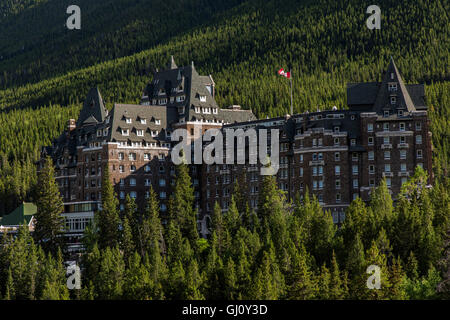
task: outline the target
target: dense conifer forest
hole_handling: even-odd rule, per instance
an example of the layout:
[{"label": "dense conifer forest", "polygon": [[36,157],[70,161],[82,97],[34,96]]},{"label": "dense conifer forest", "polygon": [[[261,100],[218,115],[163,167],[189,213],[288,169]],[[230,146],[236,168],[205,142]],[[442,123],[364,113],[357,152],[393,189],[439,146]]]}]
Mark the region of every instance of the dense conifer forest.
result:
[{"label": "dense conifer forest", "polygon": [[[0,215],[11,212],[22,200],[40,202],[49,210],[36,186],[38,181],[34,165],[42,146],[50,144],[64,129],[67,119],[77,117],[86,94],[91,87],[98,86],[110,110],[114,102],[137,103],[154,70],[165,68],[172,54],[179,66],[193,62],[200,73],[213,75],[217,90],[216,100],[221,107],[238,103],[260,117],[285,115],[289,110],[288,82],[275,73],[280,67],[293,69],[295,113],[346,107],[346,86],[348,82],[379,81],[392,55],[406,83],[424,83],[431,122],[435,184],[431,190],[423,188],[424,173],[419,170],[404,189],[403,197],[394,207],[384,184],[380,185],[368,205],[356,199],[348,210],[345,224],[337,231],[328,213],[324,216],[316,199],[307,197],[292,210],[270,177],[265,181],[258,213],[249,211],[237,189],[230,211],[224,217],[216,207],[210,240],[199,239],[193,225],[195,212],[178,209],[175,205],[192,201],[189,179],[184,168],[179,168],[179,187],[169,210],[171,218],[167,227],[161,227],[155,197],[151,198],[147,211],[135,213],[130,199],[124,216],[119,213],[113,196],[105,183],[103,201],[110,212],[107,219],[100,214],[97,229],[89,231],[86,237],[88,253],[84,258],[83,290],[69,293],[66,288],[61,254],[54,248],[44,248],[23,229],[13,243],[6,237],[0,253],[0,296],[7,299],[84,298],[109,298],[176,299],[188,298],[271,299],[398,299],[449,298],[449,203],[450,113],[450,40],[449,1],[378,0],[382,15],[381,30],[369,30],[366,26],[366,1],[302,0],[127,0],[77,1],[82,13],[82,30],[70,31],[65,28],[66,8],[74,1],[58,0],[7,0],[0,3]],[[382,290],[365,291],[366,266],[378,263],[384,276]],[[50,170],[46,179],[49,189],[52,182]],[[28,266],[20,264],[25,256]]]},{"label": "dense conifer forest", "polygon": [[114,102],[137,103],[154,70],[164,68],[170,56],[174,55],[179,65],[187,65],[193,60],[199,72],[213,75],[217,85],[217,102],[222,106],[239,103],[245,108],[251,108],[258,117],[285,115],[289,109],[288,83],[276,75],[277,68],[291,66],[294,80],[294,109],[296,113],[308,110],[329,109],[333,106],[346,108],[346,82],[379,81],[391,55],[408,83],[425,83],[432,126],[436,174],[448,173],[449,155],[449,16],[450,9],[447,1],[379,1],[382,9],[382,30],[369,30],[365,25],[365,3],[361,1],[256,1],[213,1],[199,0],[179,1],[110,0],[98,2],[78,1],[82,11],[82,30],[70,31],[63,27],[68,1],[5,1],[1,8],[0,29],[0,157],[0,214],[9,213],[21,200],[32,200],[35,174],[31,164],[38,156],[41,146],[49,144],[63,129],[67,118],[77,116],[83,99],[92,86],[98,85],[109,109]]},{"label": "dense conifer forest", "polygon": [[[4,236],[0,246],[0,298],[7,299],[176,299],[200,300],[281,299],[449,299],[450,286],[449,184],[439,182],[431,189],[427,188],[427,173],[419,167],[403,188],[398,202],[395,208],[384,180],[373,192],[369,203],[365,204],[360,198],[353,201],[346,213],[346,219],[339,229],[334,223],[329,211],[324,212],[316,198],[306,194],[302,201],[298,196],[294,203],[287,202],[283,191],[279,190],[274,176],[265,176],[260,190],[257,211],[250,210],[244,194],[239,187],[242,182],[236,180],[229,210],[224,215],[217,202],[212,216],[211,235],[208,239],[200,238],[197,231],[196,212],[193,208],[194,200],[194,189],[185,163],[178,166],[175,187],[169,203],[168,223],[162,226],[157,196],[151,187],[146,208],[142,211],[138,209],[133,199],[127,196],[124,212],[118,211],[118,201],[106,169],[102,184],[102,210],[96,215],[94,224],[87,228],[83,240],[86,250],[80,262],[82,272],[80,289],[68,290],[63,259],[64,246],[60,244],[62,202],[54,177],[53,163],[49,158],[39,177],[39,190],[36,203],[38,208],[36,229],[32,237],[26,227],[22,227],[14,240],[9,236]],[[367,288],[367,266],[375,265],[380,268],[380,288],[376,290]]]}]

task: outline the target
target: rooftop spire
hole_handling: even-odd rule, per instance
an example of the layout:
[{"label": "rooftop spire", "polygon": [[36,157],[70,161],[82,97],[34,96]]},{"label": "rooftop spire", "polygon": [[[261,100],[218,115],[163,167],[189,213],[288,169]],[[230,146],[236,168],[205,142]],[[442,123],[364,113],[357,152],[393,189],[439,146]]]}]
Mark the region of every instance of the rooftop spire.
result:
[{"label": "rooftop spire", "polygon": [[[393,57],[391,55],[390,61],[383,79],[382,78],[382,83],[375,102],[375,108],[380,112],[388,106],[393,107],[404,106],[409,111],[415,110],[415,107],[398,69],[395,64]],[[390,84],[397,85],[397,89],[393,91],[388,90]],[[394,97],[394,102],[390,102],[390,97]]]},{"label": "rooftop spire", "polygon": [[169,69],[176,69],[178,68],[174,60],[174,58],[172,54],[169,66]]},{"label": "rooftop spire", "polygon": [[77,122],[77,127],[86,121],[86,120],[100,122],[104,121],[107,114],[107,110],[106,109],[98,87],[94,87],[88,93],[85,100]]}]

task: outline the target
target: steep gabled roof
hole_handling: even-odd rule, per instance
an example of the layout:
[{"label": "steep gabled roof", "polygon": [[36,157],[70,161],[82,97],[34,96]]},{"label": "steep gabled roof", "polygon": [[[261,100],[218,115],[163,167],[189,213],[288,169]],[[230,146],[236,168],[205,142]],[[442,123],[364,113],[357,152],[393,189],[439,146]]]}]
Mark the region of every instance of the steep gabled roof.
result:
[{"label": "steep gabled roof", "polygon": [[[115,142],[120,141],[143,141],[152,142],[161,141],[166,139],[165,135],[158,135],[158,137],[151,137],[151,131],[157,131],[160,133],[169,129],[171,124],[177,121],[177,109],[173,107],[159,106],[136,105],[126,104],[115,104],[111,112],[112,123],[110,131],[109,141]],[[122,136],[121,129],[129,129],[129,136]],[[137,136],[136,130],[144,130],[144,136]],[[146,119],[146,124],[141,124],[140,119]],[[130,118],[132,122],[130,123],[126,123],[126,118]],[[156,125],[155,120],[160,120],[160,124]]]},{"label": "steep gabled roof", "polygon": [[415,110],[414,105],[408,91],[398,70],[392,57],[391,59],[383,80],[379,89],[374,105],[374,110],[378,113],[382,113],[384,109],[389,108],[389,98],[393,93],[389,92],[388,88],[388,84],[394,82],[398,83],[398,88],[395,94],[397,98],[396,106],[404,106],[410,112]]},{"label": "steep gabled roof", "polygon": [[104,105],[103,100],[99,91],[98,87],[96,87],[91,89],[87,95],[85,100],[81,111],[77,121],[77,127],[88,124],[103,122],[107,114],[107,111]]},{"label": "steep gabled roof", "polygon": [[22,204],[9,214],[0,219],[0,225],[5,226],[17,226],[22,224],[25,222],[29,224],[33,216],[37,211],[37,207],[33,203],[29,203],[23,202]]},{"label": "steep gabled roof", "polygon": [[[383,115],[385,110],[394,109],[405,109],[410,112],[416,110],[426,110],[424,84],[415,84],[405,85],[405,84],[397,68],[393,59],[391,58],[390,62],[381,82],[353,83],[347,84],[347,103],[351,110],[362,110],[373,111]],[[389,91],[389,84],[397,84],[397,91]],[[396,96],[396,103],[390,104],[390,96]]]}]

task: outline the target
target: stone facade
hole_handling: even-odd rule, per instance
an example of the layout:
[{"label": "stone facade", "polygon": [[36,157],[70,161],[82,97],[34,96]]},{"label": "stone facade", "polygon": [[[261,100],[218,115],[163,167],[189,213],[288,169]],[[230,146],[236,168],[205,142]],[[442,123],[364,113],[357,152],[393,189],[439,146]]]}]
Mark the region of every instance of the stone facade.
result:
[{"label": "stone facade", "polygon": [[[416,166],[421,164],[428,172],[432,181],[431,154],[431,136],[425,103],[423,85],[405,85],[393,61],[389,65],[382,82],[349,84],[347,93],[348,109],[299,114],[269,119],[259,120],[249,111],[236,106],[220,109],[214,99],[215,85],[211,76],[199,76],[193,65],[179,68],[172,59],[167,69],[155,74],[152,81],[145,89],[140,105],[115,104],[110,113],[105,109],[98,89],[92,89],[87,96],[78,120],[70,119],[66,131],[50,146],[43,149],[42,158],[50,154],[56,165],[56,178],[67,209],[66,214],[68,220],[79,219],[85,224],[87,216],[92,217],[96,207],[92,206],[86,212],[79,209],[82,203],[98,204],[101,199],[102,170],[107,166],[122,210],[127,193],[143,208],[151,184],[159,197],[163,223],[174,181],[175,167],[170,158],[170,152],[175,143],[171,141],[171,133],[180,127],[187,130],[189,139],[195,139],[195,127],[202,125],[202,135],[208,128],[227,129],[279,129],[280,163],[277,178],[280,188],[285,191],[288,199],[304,195],[307,189],[316,196],[325,209],[331,210],[336,224],[344,219],[344,210],[356,196],[368,201],[372,189],[385,177],[394,199],[402,184],[413,173]],[[195,190],[196,206],[199,212],[199,230],[208,235],[207,221],[217,201],[225,211],[230,202],[234,181],[239,182],[249,202],[250,208],[257,209],[259,186],[261,182],[260,163],[253,165],[247,164],[191,164],[190,171]],[[82,230],[83,223],[74,232]]]}]

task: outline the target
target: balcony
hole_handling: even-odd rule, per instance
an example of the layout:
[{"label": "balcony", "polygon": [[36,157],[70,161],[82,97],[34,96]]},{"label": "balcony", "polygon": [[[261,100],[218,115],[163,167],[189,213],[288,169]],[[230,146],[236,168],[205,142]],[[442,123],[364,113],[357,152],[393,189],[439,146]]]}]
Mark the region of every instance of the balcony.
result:
[{"label": "balcony", "polygon": [[407,143],[399,143],[397,146],[397,148],[400,148],[398,149],[403,148],[409,148],[409,144]]},{"label": "balcony", "polygon": [[392,144],[382,144],[381,147],[381,149],[392,149]]}]

